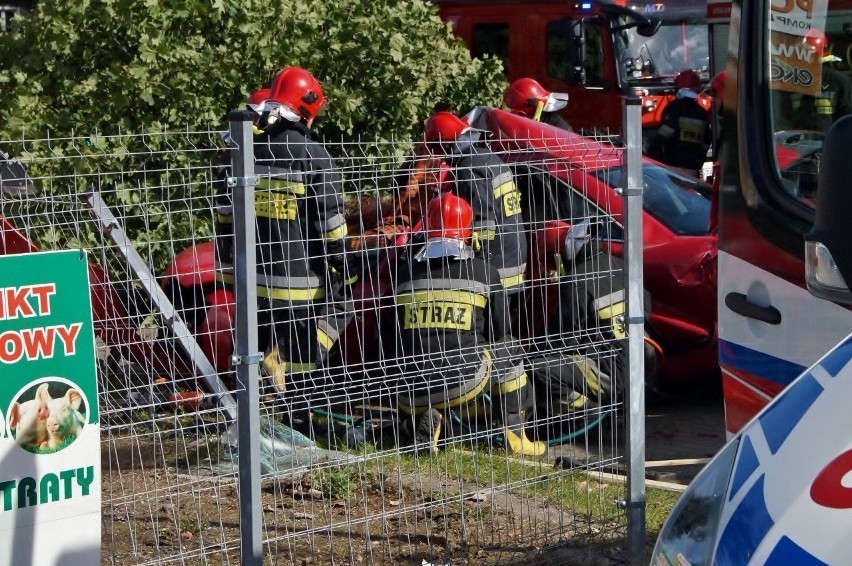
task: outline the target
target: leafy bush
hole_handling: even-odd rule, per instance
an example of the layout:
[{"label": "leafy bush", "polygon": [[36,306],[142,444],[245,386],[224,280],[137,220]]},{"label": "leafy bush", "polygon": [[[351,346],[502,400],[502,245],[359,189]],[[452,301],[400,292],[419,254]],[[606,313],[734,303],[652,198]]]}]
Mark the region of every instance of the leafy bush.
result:
[{"label": "leafy bush", "polygon": [[[465,47],[437,17],[434,5],[424,0],[216,0],[209,2],[178,0],[79,0],[72,2],[41,1],[11,34],[0,35],[0,148],[23,160],[45,193],[69,195],[86,190],[100,190],[111,206],[122,208],[129,219],[125,229],[135,242],[154,246],[152,264],[163,265],[168,259],[169,240],[211,234],[209,221],[198,216],[180,217],[182,203],[209,197],[220,141],[214,132],[225,129],[228,110],[241,108],[250,92],[267,84],[276,71],[291,64],[307,68],[320,80],[330,101],[326,115],[316,120],[315,128],[338,148],[354,147],[360,156],[378,154],[377,140],[404,139],[419,132],[423,121],[439,102],[463,112],[478,104],[496,104],[505,86],[499,61],[471,59]],[[63,244],[52,236],[39,242],[49,248]],[[384,158],[384,168],[398,160]]]},{"label": "leafy bush", "polygon": [[387,139],[416,132],[435,104],[441,101],[462,112],[477,104],[496,104],[505,85],[499,61],[473,59],[436,14],[433,4],[422,0],[219,0],[212,2],[187,2],[183,0],[81,0],[74,2],[40,2],[29,19],[18,20],[18,31],[0,36],[0,139],[43,137],[47,130],[55,137],[77,134],[197,129],[209,126],[222,127],[228,109],[240,108],[250,92],[265,85],[279,68],[295,64],[311,70],[323,85],[330,100],[327,115],[316,122],[319,130],[331,139]]}]

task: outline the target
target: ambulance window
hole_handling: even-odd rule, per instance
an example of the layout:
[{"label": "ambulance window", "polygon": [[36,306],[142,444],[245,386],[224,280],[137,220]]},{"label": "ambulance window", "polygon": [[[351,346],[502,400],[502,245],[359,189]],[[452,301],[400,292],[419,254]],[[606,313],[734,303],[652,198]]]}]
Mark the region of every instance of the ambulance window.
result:
[{"label": "ambulance window", "polygon": [[[812,14],[806,15],[797,8],[788,9],[787,3],[769,3],[769,52],[768,79],[775,164],[781,181],[779,199],[791,201],[808,215],[815,205],[816,184],[820,166],[822,144],[825,133],[834,121],[852,112],[852,39],[849,33],[852,21],[842,0],[832,0],[826,3],[814,4]],[[800,23],[804,21],[811,22],[807,28]]]},{"label": "ambulance window", "polygon": [[509,28],[508,24],[502,23],[486,23],[473,26],[471,53],[475,58],[481,58],[485,55],[490,55],[496,57],[502,61],[504,73],[508,73],[509,57]]}]

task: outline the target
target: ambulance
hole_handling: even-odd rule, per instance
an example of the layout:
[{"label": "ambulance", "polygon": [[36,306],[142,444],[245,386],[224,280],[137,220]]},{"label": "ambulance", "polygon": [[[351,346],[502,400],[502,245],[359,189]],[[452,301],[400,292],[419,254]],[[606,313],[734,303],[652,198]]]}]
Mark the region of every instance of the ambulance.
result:
[{"label": "ambulance", "polygon": [[660,533],[651,564],[797,564],[852,564],[852,333],[852,188],[852,0],[737,0],[732,2],[719,183],[719,232],[718,295],[719,335],[726,427],[730,439],[686,490]]}]

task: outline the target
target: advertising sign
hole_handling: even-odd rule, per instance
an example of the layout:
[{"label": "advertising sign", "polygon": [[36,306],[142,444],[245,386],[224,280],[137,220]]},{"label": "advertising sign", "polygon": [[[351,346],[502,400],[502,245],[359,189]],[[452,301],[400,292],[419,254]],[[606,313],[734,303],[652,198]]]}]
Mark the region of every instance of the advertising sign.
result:
[{"label": "advertising sign", "polygon": [[771,87],[778,90],[805,95],[815,96],[820,93],[822,79],[821,46],[805,40],[811,30],[825,30],[828,0],[774,0],[770,5],[770,75]]},{"label": "advertising sign", "polygon": [[101,479],[98,398],[95,351],[86,254],[79,250],[0,256],[0,565],[43,564],[96,564],[100,562],[101,506]]}]

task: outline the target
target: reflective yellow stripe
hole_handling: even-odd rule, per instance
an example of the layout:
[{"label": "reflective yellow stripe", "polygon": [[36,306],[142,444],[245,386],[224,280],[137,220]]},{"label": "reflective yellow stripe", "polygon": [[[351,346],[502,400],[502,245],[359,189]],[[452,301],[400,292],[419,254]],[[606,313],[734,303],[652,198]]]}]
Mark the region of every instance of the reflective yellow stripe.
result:
[{"label": "reflective yellow stripe", "polygon": [[513,392],[518,390],[527,384],[528,380],[526,372],[524,372],[518,377],[508,381],[498,384],[491,389],[491,393],[504,394]]},{"label": "reflective yellow stripe", "polygon": [[317,369],[317,363],[290,363],[289,371],[294,373],[299,372],[308,372]]},{"label": "reflective yellow stripe", "polygon": [[308,301],[321,299],[325,297],[324,290],[321,288],[299,289],[273,288],[262,286],[258,286],[256,291],[258,296],[275,300],[290,301]]},{"label": "reflective yellow stripe", "polygon": [[418,291],[411,294],[402,294],[397,297],[398,304],[408,304],[435,300],[462,303],[483,308],[487,305],[487,299],[485,296],[468,291],[454,290],[436,290],[434,291]]},{"label": "reflective yellow stripe", "polygon": [[334,345],[335,341],[328,336],[324,331],[317,329],[317,342],[326,350],[330,350]]},{"label": "reflective yellow stripe", "polygon": [[570,359],[574,362],[582,374],[589,390],[600,399],[602,394],[600,384],[600,379],[598,373],[600,368],[586,357],[581,355],[569,355]]},{"label": "reflective yellow stripe", "polygon": [[[256,289],[257,295],[266,298],[288,301],[306,301],[324,298],[324,291],[321,287],[302,289],[280,288],[272,288],[258,285]],[[233,284],[234,280],[233,274],[216,272],[216,280],[224,283]]]},{"label": "reflective yellow stripe", "polygon": [[626,330],[623,324],[616,322],[616,317],[624,315],[626,308],[626,304],[623,300],[608,307],[603,308],[598,311],[598,317],[602,320],[611,320],[611,325],[616,338],[622,339],[626,337]]},{"label": "reflective yellow stripe", "polygon": [[493,190],[494,198],[499,199],[504,196],[513,192],[517,192],[517,190],[514,181],[509,181],[504,183]]},{"label": "reflective yellow stripe", "polygon": [[217,214],[216,216],[217,222],[227,224],[233,223],[233,219],[232,215],[226,215],[218,213]]},{"label": "reflective yellow stripe", "polygon": [[290,221],[298,219],[298,212],[296,200],[292,194],[275,192],[257,192],[255,195],[255,212],[258,217],[270,218]]},{"label": "reflective yellow stripe", "polygon": [[501,278],[501,283],[503,287],[507,289],[513,287],[517,286],[523,283],[525,279],[525,274],[519,274],[514,276],[503,278]]},{"label": "reflective yellow stripe", "polygon": [[348,232],[348,228],[345,223],[330,231],[326,232],[325,238],[329,241],[335,241],[340,240],[347,236]]},{"label": "reflective yellow stripe", "polygon": [[344,281],[345,286],[346,285],[352,285],[357,282],[359,278],[358,275],[355,275]]},{"label": "reflective yellow stripe", "polygon": [[[483,362],[487,364],[485,374],[479,384],[473,389],[467,393],[455,399],[451,399],[445,402],[431,405],[432,408],[438,409],[453,408],[468,402],[475,398],[484,390],[490,379],[491,369],[491,354],[486,348],[483,352]],[[398,405],[400,409],[410,414],[418,414],[424,412],[430,408],[429,406],[420,407],[416,409],[398,400]]]},{"label": "reflective yellow stripe", "polygon": [[300,182],[261,176],[256,185],[256,190],[263,191],[263,190],[289,193],[295,195],[302,195],[306,194],[306,189],[304,183]]}]

